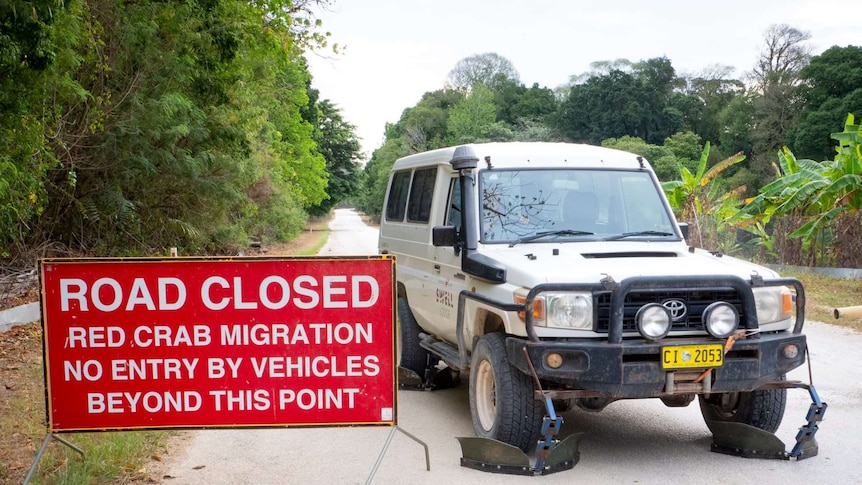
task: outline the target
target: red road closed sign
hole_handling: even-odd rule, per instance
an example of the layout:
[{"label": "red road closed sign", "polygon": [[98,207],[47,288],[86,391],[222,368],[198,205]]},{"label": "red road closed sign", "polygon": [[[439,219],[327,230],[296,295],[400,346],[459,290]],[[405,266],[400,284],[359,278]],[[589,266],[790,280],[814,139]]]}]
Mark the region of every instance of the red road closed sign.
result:
[{"label": "red road closed sign", "polygon": [[44,353],[49,431],[150,428],[364,425],[396,425],[396,388],[393,329],[393,301],[394,259],[382,256],[363,258],[241,258],[103,259],[93,260],[47,259],[40,261]]}]

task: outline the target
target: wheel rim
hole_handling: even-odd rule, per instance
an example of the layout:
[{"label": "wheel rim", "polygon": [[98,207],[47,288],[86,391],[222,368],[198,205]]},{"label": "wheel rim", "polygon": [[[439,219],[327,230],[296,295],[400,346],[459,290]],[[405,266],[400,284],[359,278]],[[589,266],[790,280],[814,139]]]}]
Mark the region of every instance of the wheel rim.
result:
[{"label": "wheel rim", "polygon": [[740,398],[740,394],[736,392],[732,393],[720,394],[720,400],[712,405],[715,412],[720,419],[725,420],[730,420],[734,418],[738,410]]},{"label": "wheel rim", "polygon": [[496,393],[493,368],[487,360],[483,360],[476,371],[475,386],[475,391],[476,409],[479,421],[483,429],[490,432],[494,425],[496,414]]}]

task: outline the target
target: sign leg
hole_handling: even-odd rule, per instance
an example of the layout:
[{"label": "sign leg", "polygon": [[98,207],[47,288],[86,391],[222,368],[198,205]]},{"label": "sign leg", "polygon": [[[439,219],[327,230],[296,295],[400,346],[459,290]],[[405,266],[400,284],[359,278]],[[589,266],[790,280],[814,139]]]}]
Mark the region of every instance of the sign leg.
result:
[{"label": "sign leg", "polygon": [[368,478],[365,483],[366,485],[370,485],[379,467],[396,431],[399,431],[417,443],[423,446],[425,452],[426,466],[426,471],[430,471],[430,459],[429,450],[427,444],[408,432],[404,430],[396,425],[392,429],[388,435],[385,444],[374,465]]},{"label": "sign leg", "polygon": [[30,481],[36,470],[39,462],[52,438],[56,440],[80,454],[83,460],[85,455],[81,449],[65,439],[54,433],[49,433],[46,437],[41,446],[34,459],[34,461],[29,471],[24,480],[23,484],[27,485]]}]

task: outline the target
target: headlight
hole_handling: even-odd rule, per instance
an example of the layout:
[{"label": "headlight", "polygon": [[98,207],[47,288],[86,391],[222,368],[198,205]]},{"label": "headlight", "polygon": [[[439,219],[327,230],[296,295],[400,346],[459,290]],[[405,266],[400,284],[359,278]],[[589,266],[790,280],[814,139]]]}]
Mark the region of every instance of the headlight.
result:
[{"label": "headlight", "polygon": [[[592,295],[587,292],[568,292],[566,293],[542,293],[534,300],[532,309],[533,321],[536,326],[583,330],[593,330],[593,308]],[[515,294],[515,302],[523,304],[526,300],[526,296],[522,294]],[[525,316],[521,311],[518,316],[523,320]]]},{"label": "headlight", "polygon": [[592,299],[589,294],[571,293],[561,293],[559,294],[549,294],[545,296],[547,308],[547,326],[552,327],[592,330],[592,322],[593,310]]},{"label": "headlight", "polygon": [[759,287],[753,289],[757,315],[759,325],[763,325],[788,319],[792,317],[792,312],[793,306],[791,292],[787,287]]},{"label": "headlight", "polygon": [[640,308],[636,315],[636,322],[639,333],[645,338],[651,340],[657,340],[665,337],[670,331],[672,324],[672,318],[669,310],[660,304],[654,303],[650,303]]},{"label": "headlight", "polygon": [[722,302],[716,302],[711,304],[704,310],[703,317],[703,322],[706,329],[713,337],[720,338],[727,338],[735,332],[739,323],[739,316],[736,308],[728,303]]}]

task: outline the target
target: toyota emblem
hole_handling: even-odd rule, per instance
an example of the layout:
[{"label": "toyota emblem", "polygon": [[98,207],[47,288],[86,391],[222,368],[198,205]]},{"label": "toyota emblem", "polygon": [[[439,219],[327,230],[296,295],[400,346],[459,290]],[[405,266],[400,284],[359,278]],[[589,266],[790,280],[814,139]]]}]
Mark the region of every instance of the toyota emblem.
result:
[{"label": "toyota emblem", "polygon": [[684,318],[687,314],[687,308],[684,301],[676,299],[670,299],[672,300],[667,300],[662,303],[662,306],[666,308],[670,312],[673,321],[678,321]]}]

